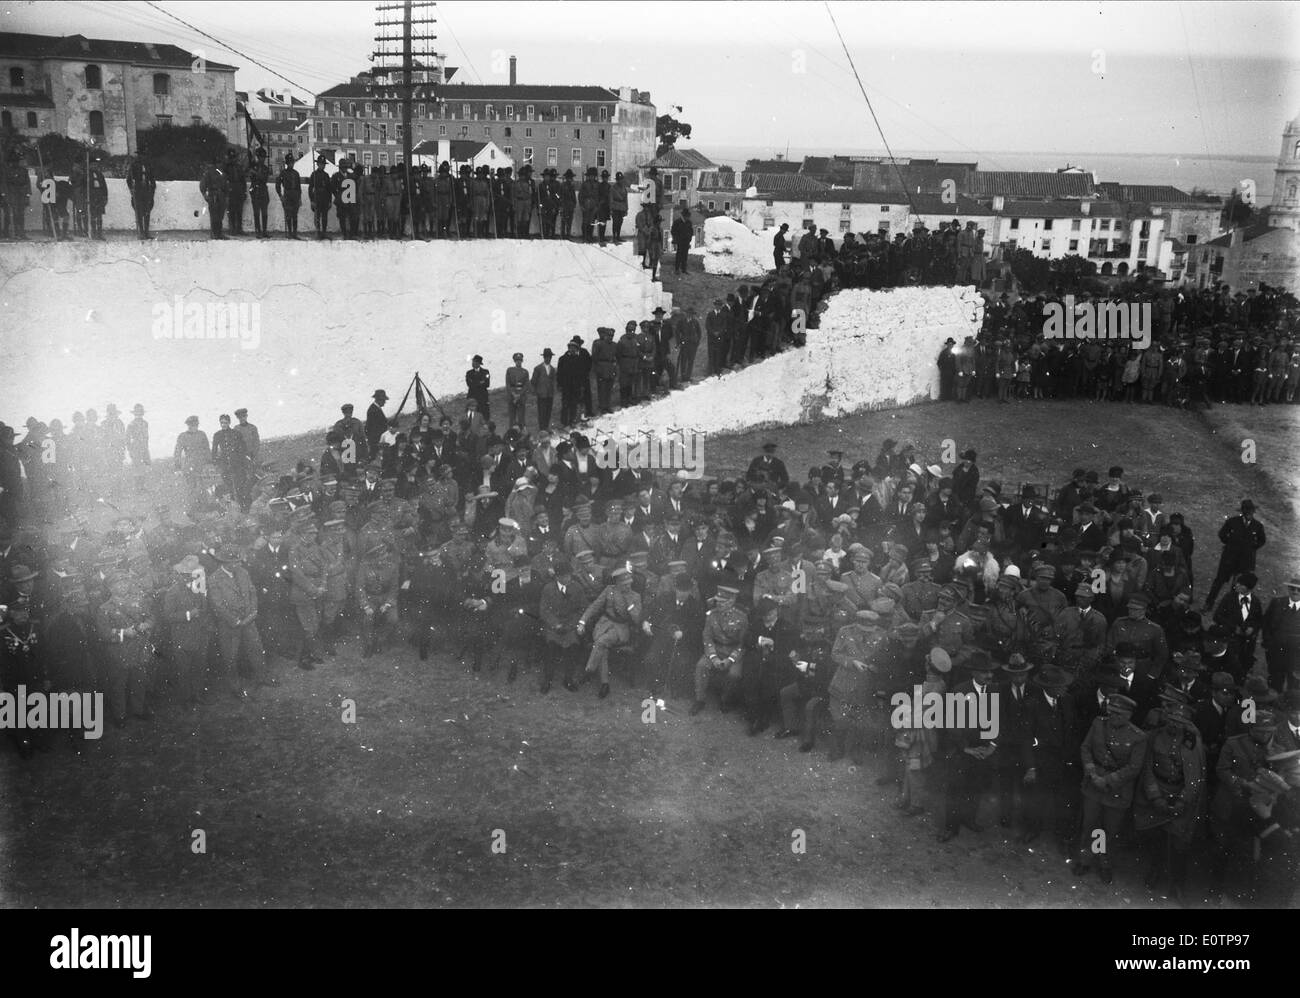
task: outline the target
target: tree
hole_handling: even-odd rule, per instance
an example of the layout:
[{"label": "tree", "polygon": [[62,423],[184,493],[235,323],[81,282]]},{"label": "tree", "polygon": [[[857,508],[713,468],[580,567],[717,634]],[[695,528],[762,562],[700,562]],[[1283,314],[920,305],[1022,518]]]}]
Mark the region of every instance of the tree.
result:
[{"label": "tree", "polygon": [[1221,219],[1221,226],[1226,229],[1248,226],[1254,217],[1254,207],[1243,201],[1238,190],[1234,190],[1224,207]]},{"label": "tree", "polygon": [[678,137],[690,139],[692,128],[690,124],[677,120],[667,113],[659,116],[656,121],[656,137],[658,141],[657,157],[674,148]]},{"label": "tree", "polygon": [[1009,263],[1019,289],[1024,293],[1035,294],[1044,290],[1050,285],[1052,277],[1051,261],[1037,257],[1028,249],[1018,248],[1010,256]]},{"label": "tree", "polygon": [[225,133],[210,124],[201,124],[179,127],[161,127],[142,130],[137,133],[137,143],[140,155],[150,157],[158,180],[198,180],[207,164],[224,159],[228,143]]},{"label": "tree", "polygon": [[1051,261],[1051,269],[1057,283],[1067,292],[1080,290],[1089,285],[1098,272],[1096,264],[1077,254],[1072,254],[1063,258]]}]

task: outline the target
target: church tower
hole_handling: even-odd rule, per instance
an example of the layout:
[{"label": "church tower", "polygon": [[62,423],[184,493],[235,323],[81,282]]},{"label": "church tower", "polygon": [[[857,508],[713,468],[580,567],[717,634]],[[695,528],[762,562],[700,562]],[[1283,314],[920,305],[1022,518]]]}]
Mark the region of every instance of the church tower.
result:
[{"label": "church tower", "polygon": [[1284,127],[1282,146],[1275,170],[1275,179],[1269,217],[1270,227],[1287,228],[1300,233],[1300,114]]}]

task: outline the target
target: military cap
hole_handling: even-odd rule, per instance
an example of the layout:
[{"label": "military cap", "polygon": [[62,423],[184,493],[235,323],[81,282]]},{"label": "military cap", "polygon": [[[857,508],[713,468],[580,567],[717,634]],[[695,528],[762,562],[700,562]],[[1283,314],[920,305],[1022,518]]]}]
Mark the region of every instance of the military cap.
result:
[{"label": "military cap", "polygon": [[329,519],[324,522],[324,527],[327,529],[344,526],[346,525],[346,519],[339,517],[334,517],[336,518]]},{"label": "military cap", "polygon": [[1040,563],[1034,566],[1033,573],[1035,579],[1042,578],[1055,579],[1057,572],[1056,568],[1052,565],[1047,563]]},{"label": "military cap", "polygon": [[626,577],[630,577],[631,574],[629,570],[626,566],[620,566],[611,573],[611,579],[618,579]]},{"label": "military cap", "polygon": [[197,425],[199,422],[199,417],[195,415],[190,415],[192,416],[187,417],[185,421],[187,425]]},{"label": "military cap", "polygon": [[575,559],[594,558],[595,552],[590,549],[582,549],[574,554]]},{"label": "military cap", "polygon": [[1053,664],[1046,664],[1034,677],[1035,684],[1047,690],[1059,692],[1068,688],[1074,682],[1074,676],[1069,672]]},{"label": "military cap", "polygon": [[1145,593],[1139,592],[1135,592],[1127,598],[1126,605],[1129,607],[1138,606],[1145,607],[1149,605],[1151,599]]},{"label": "military cap", "polygon": [[191,554],[186,556],[178,563],[172,566],[173,572],[186,576],[192,576],[194,572],[202,567],[202,563],[196,555]]},{"label": "military cap", "polygon": [[598,171],[595,166],[589,166],[585,172],[585,176],[590,177],[598,177]]},{"label": "military cap", "polygon": [[1034,667],[1032,664],[1027,662],[1022,654],[1018,653],[1014,653],[1009,656],[1009,660],[1003,667],[1004,672],[1014,676],[1023,675],[1031,671]]},{"label": "military cap", "polygon": [[231,563],[241,560],[242,555],[240,551],[235,545],[226,543],[221,545],[212,552],[212,556],[218,561],[224,563]]},{"label": "military cap", "polygon": [[1131,714],[1137,706],[1135,701],[1128,696],[1121,693],[1116,692],[1107,695],[1107,708],[1113,711],[1123,711]]},{"label": "military cap", "polygon": [[1236,683],[1233,677],[1230,673],[1223,671],[1218,671],[1212,674],[1210,682],[1213,690],[1236,690]]}]

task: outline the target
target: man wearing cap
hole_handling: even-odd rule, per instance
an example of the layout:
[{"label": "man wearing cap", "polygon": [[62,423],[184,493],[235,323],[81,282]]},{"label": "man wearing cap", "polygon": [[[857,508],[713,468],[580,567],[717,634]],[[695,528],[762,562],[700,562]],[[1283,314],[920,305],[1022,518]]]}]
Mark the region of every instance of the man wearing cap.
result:
[{"label": "man wearing cap", "polygon": [[1252,865],[1251,847],[1258,818],[1249,805],[1258,788],[1256,781],[1259,772],[1264,769],[1278,723],[1273,711],[1260,706],[1244,731],[1226,739],[1215,768],[1215,786],[1210,808],[1212,898],[1222,895],[1232,866],[1247,867]]},{"label": "man wearing cap", "polygon": [[212,461],[220,472],[223,484],[229,496],[239,505],[242,512],[247,513],[252,500],[248,473],[250,461],[242,437],[231,425],[231,417],[223,413],[219,418],[220,429],[212,436]]},{"label": "man wearing cap", "polygon": [[[1032,693],[1026,684],[1024,732],[1016,749],[1021,759],[1021,777],[1027,793],[1024,831],[1019,840],[1023,844],[1032,843],[1048,825],[1062,853],[1068,855],[1078,800],[1078,780],[1079,720],[1067,691],[1073,679],[1070,673],[1050,664],[1042,667],[1033,678]],[[1000,700],[1004,717],[998,755],[1007,747],[1007,725],[1016,715],[1014,677],[1012,684],[1004,689]],[[1015,664],[1007,667],[1008,674],[1015,677]]]},{"label": "man wearing cap", "polygon": [[1251,499],[1244,499],[1240,505],[1240,511],[1238,515],[1227,518],[1217,534],[1223,545],[1216,574],[1203,606],[1203,613],[1209,613],[1221,588],[1232,581],[1235,576],[1243,572],[1254,572],[1256,567],[1256,553],[1266,542],[1264,527],[1255,518],[1255,505]]},{"label": "man wearing cap", "polygon": [[591,350],[592,367],[596,376],[597,398],[597,407],[601,415],[612,413],[612,393],[614,384],[618,374],[618,358],[617,347],[613,339],[614,331],[613,327],[598,327],[598,338]]},{"label": "man wearing cap", "polygon": [[156,620],[141,592],[127,572],[120,569],[110,569],[105,578],[110,596],[96,611],[96,631],[107,660],[108,696],[109,711],[116,725],[120,727],[126,723],[128,714],[141,720],[153,717],[146,703],[151,679],[149,672],[153,654],[153,636]]},{"label": "man wearing cap", "polygon": [[1116,619],[1108,631],[1107,648],[1112,650],[1124,643],[1132,647],[1138,671],[1152,679],[1162,675],[1168,663],[1169,653],[1164,631],[1146,616],[1149,599],[1145,593],[1136,592],[1129,596],[1126,603],[1129,616]]},{"label": "man wearing cap", "polygon": [[514,236],[519,239],[533,239],[531,232],[532,217],[537,199],[536,185],[532,178],[533,167],[528,162],[519,168],[511,190],[511,202],[514,219]]},{"label": "man wearing cap", "polygon": [[1074,605],[1066,607],[1060,611],[1055,620],[1058,644],[1058,658],[1063,667],[1083,675],[1089,675],[1100,660],[1105,647],[1108,628],[1104,615],[1093,606],[1095,595],[1089,583],[1081,580],[1074,590]]},{"label": "man wearing cap", "polygon": [[966,590],[955,582],[940,589],[937,607],[930,619],[921,621],[921,638],[932,638],[935,646],[942,647],[949,656],[954,666],[964,666],[974,649],[977,627],[966,608]]},{"label": "man wearing cap", "polygon": [[1093,856],[1097,857],[1102,883],[1110,884],[1113,878],[1112,859],[1125,814],[1132,804],[1135,787],[1145,759],[1147,734],[1130,722],[1137,704],[1131,697],[1113,692],[1107,697],[1107,716],[1095,718],[1081,746],[1083,807],[1080,847],[1074,870],[1077,877],[1087,874]]},{"label": "man wearing cap", "polygon": [[1210,697],[1195,706],[1192,719],[1200,734],[1205,747],[1207,783],[1211,791],[1215,790],[1217,763],[1226,738],[1228,714],[1237,704],[1237,683],[1229,672],[1215,671],[1210,678]]},{"label": "man wearing cap", "polygon": [[581,637],[590,632],[593,643],[584,674],[583,683],[594,673],[599,673],[600,685],[599,697],[603,699],[609,694],[608,659],[611,649],[631,646],[634,629],[639,628],[642,618],[642,599],[632,588],[632,573],[625,567],[620,567],[612,573],[613,584],[605,587],[599,596],[588,607],[576,625],[576,632]]},{"label": "man wearing cap", "polygon": [[363,559],[356,572],[355,598],[362,615],[362,658],[368,658],[381,652],[384,637],[396,629],[398,621],[398,559],[390,543],[381,540],[365,552]]},{"label": "man wearing cap", "polygon": [[705,708],[707,692],[713,680],[720,679],[722,684],[720,708],[723,713],[728,711],[739,687],[743,669],[743,658],[745,641],[748,631],[748,617],[734,605],[740,588],[737,579],[727,578],[718,583],[714,607],[705,617],[703,632],[703,655],[695,665],[695,699],[690,712],[694,716]]},{"label": "man wearing cap", "polygon": [[1274,689],[1280,691],[1288,687],[1300,689],[1300,574],[1291,576],[1287,582],[1285,595],[1274,597],[1264,614],[1262,621],[1264,646],[1269,682]]},{"label": "man wearing cap", "polygon": [[190,554],[171,567],[175,578],[162,597],[161,618],[167,629],[167,651],[178,680],[178,693],[183,704],[194,707],[204,691],[204,669],[207,650],[212,636],[212,621],[206,598],[206,575],[198,557]]},{"label": "man wearing cap", "polygon": [[284,165],[275,177],[275,191],[281,202],[284,215],[284,232],[291,238],[298,239],[298,217],[301,201],[301,175],[294,169],[295,155],[288,151],[284,157]]},{"label": "man wearing cap", "polygon": [[186,420],[187,429],[178,435],[173,455],[175,471],[183,476],[188,500],[192,501],[201,489],[203,472],[211,463],[211,450],[206,432],[199,430],[199,417],[190,415]]},{"label": "man wearing cap", "polygon": [[1150,861],[1145,880],[1147,889],[1154,889],[1166,871],[1169,875],[1172,896],[1181,904],[1185,885],[1188,850],[1200,827],[1205,801],[1205,750],[1198,731],[1191,719],[1191,708],[1187,698],[1175,690],[1162,694],[1161,726],[1150,732],[1134,802],[1134,826],[1140,837],[1145,838]]},{"label": "man wearing cap", "polygon": [[[879,597],[866,609],[857,610],[846,622],[835,631],[832,623],[830,659],[835,668],[827,691],[832,721],[832,741],[828,759],[834,762],[847,753],[856,766],[864,763],[863,749],[878,749],[887,714],[882,703],[876,700],[875,694],[890,684],[891,651],[888,640],[894,608],[893,600]],[[805,644],[811,644],[806,632],[803,636]]]},{"label": "man wearing cap", "polygon": [[216,569],[207,573],[208,604],[216,621],[217,641],[222,668],[229,683],[229,689],[237,697],[246,696],[240,676],[239,663],[241,656],[245,657],[253,680],[274,684],[275,680],[266,671],[265,655],[256,623],[260,611],[256,588],[243,565],[238,547],[225,543],[211,553],[217,564]]},{"label": "man wearing cap", "polygon": [[289,601],[298,621],[301,638],[298,664],[300,668],[309,670],[324,662],[320,640],[321,603],[327,594],[326,577],[326,556],[318,544],[318,529],[314,519],[307,517],[299,526],[289,555],[290,581]]}]

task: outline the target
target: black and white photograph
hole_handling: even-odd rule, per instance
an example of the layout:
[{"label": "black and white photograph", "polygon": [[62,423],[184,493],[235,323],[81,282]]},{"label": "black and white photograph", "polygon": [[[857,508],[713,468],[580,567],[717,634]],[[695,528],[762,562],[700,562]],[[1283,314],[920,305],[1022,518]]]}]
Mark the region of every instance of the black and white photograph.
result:
[{"label": "black and white photograph", "polygon": [[1285,2],[423,2],[40,2],[0,9],[0,909],[63,914],[22,963],[148,977],[162,937],[115,935],[73,912],[121,913],[182,932],[195,909],[830,909],[951,910],[1011,911],[1084,910],[1117,935],[1092,955],[1100,972],[1187,970],[1223,984],[1287,952],[1245,927],[1300,905],[1300,7]]}]

